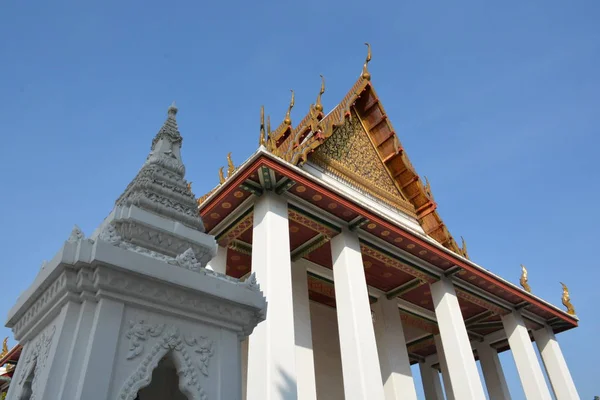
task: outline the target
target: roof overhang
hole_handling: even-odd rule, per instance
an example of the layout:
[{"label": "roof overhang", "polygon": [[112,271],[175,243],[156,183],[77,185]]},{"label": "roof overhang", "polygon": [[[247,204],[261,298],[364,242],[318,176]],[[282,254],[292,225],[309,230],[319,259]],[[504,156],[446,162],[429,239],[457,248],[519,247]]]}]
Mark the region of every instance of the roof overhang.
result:
[{"label": "roof overhang", "polygon": [[[487,299],[492,304],[497,305],[507,313],[512,309],[522,310],[525,316],[533,321],[550,325],[556,333],[578,326],[578,318],[505,280],[497,275],[446,248],[428,236],[408,228],[389,216],[389,212],[381,208],[375,207],[345,193],[334,186],[275,156],[261,147],[224,182],[213,191],[199,206],[199,211],[204,220],[208,232],[214,233],[213,230],[240,206],[247,205],[249,198],[260,195],[260,174],[269,174],[270,187],[266,189],[283,192],[291,188],[290,181],[296,189],[301,187],[338,205],[334,210],[319,205],[307,198],[302,200],[311,203],[326,213],[331,213],[331,219],[341,224],[346,224],[357,230],[361,239],[404,255],[406,259],[423,266],[437,278],[451,275],[457,287],[467,293]],[[228,204],[224,213],[222,206],[224,202]]]}]

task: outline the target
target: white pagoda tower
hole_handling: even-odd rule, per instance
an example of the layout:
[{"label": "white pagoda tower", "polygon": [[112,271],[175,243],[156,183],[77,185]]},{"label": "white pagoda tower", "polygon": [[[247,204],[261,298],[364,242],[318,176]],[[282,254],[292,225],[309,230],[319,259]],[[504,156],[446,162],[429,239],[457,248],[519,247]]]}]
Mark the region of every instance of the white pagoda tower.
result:
[{"label": "white pagoda tower", "polygon": [[7,324],[24,347],[7,396],[8,400],[56,399],[119,400],[187,399],[193,400],[234,399],[241,397],[241,342],[265,316],[266,302],[253,275],[243,281],[205,269],[206,264],[215,254],[217,246],[214,237],[204,233],[203,222],[197,211],[196,200],[184,178],[185,170],[180,153],[182,140],[175,118],[178,109],[173,104],[168,111],[168,118],[152,142],[151,152],[137,175],[116,202],[113,210],[94,233],[87,239],[77,226],[53,259],[43,265],[32,285],[21,295],[10,312]]}]

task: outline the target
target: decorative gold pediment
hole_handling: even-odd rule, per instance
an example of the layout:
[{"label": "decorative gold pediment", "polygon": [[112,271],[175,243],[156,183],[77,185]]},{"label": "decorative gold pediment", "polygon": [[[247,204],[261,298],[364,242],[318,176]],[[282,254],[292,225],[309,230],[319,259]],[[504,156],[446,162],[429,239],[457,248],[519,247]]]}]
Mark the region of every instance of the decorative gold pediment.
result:
[{"label": "decorative gold pediment", "polygon": [[402,210],[411,210],[412,206],[404,198],[382,161],[355,111],[351,110],[351,118],[346,119],[344,124],[334,129],[333,134],[310,155],[309,159],[343,181],[353,186],[357,189]]}]

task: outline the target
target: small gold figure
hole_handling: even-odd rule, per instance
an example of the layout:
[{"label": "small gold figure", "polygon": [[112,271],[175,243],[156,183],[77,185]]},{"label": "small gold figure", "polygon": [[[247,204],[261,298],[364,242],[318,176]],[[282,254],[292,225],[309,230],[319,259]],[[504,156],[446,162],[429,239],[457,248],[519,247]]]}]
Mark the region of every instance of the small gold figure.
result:
[{"label": "small gold figure", "polygon": [[371,47],[369,43],[365,43],[365,44],[368,48],[368,52],[365,63],[364,64],[362,74],[362,78],[368,81],[371,79],[371,75],[368,70],[368,64],[371,60],[371,55],[372,57],[371,51]]},{"label": "small gold figure", "polygon": [[260,131],[259,142],[259,146],[265,146],[265,129],[264,110],[264,106],[261,106],[260,123]]},{"label": "small gold figure", "polygon": [[223,172],[223,168],[225,167],[221,167],[219,170],[219,178],[220,184],[224,183],[225,181],[224,173]]},{"label": "small gold figure", "polygon": [[190,191],[191,193],[192,187],[192,182],[190,182],[192,181],[188,182],[187,187],[188,191]]},{"label": "small gold figure", "polygon": [[563,290],[562,299],[562,303],[567,309],[567,313],[570,315],[576,315],[575,310],[571,302],[570,301],[570,296],[568,288],[564,283],[560,282],[562,286]]},{"label": "small gold figure", "polygon": [[227,178],[228,178],[234,173],[236,169],[232,161],[231,156],[231,152],[229,152],[227,156],[228,167],[227,174]]},{"label": "small gold figure", "polygon": [[461,235],[462,247],[460,250],[461,250],[461,254],[466,258],[469,259],[469,257],[467,249],[467,245],[465,240]]},{"label": "small gold figure", "polygon": [[528,283],[528,272],[524,265],[522,264],[521,263],[521,267],[522,273],[520,279],[520,284],[523,288],[526,291],[530,293],[531,293],[531,288],[529,284]]},{"label": "small gold figure", "polygon": [[0,357],[4,357],[8,352],[8,347],[7,343],[8,341],[8,337],[7,337],[3,340],[2,347],[2,352],[0,353]]},{"label": "small gold figure", "polygon": [[295,104],[295,95],[293,90],[291,90],[292,95],[291,96],[291,100],[285,117],[284,122],[286,125],[291,125],[291,111]]},{"label": "small gold figure", "polygon": [[323,108],[321,100],[322,95],[325,93],[325,81],[323,75],[320,75],[322,82],[321,81],[321,86],[319,94],[317,98],[316,104],[314,107],[318,112],[322,112],[323,110]]}]

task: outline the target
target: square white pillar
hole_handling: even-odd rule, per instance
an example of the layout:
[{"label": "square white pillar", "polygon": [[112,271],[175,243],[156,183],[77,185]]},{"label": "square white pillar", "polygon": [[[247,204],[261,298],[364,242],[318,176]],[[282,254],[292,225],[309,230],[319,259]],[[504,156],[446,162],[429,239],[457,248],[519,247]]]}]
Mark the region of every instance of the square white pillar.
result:
[{"label": "square white pillar", "polygon": [[475,344],[484,377],[490,400],[511,400],[511,398],[498,354],[497,350],[493,348],[486,342],[479,342]]},{"label": "square white pillar", "polygon": [[485,396],[477,367],[454,287],[451,281],[443,276],[440,281],[431,284],[431,292],[445,357],[448,371],[447,375],[451,383],[454,398],[462,400],[475,399],[485,399]]},{"label": "square white pillar", "polygon": [[578,399],[580,398],[577,391],[563,355],[559,345],[552,330],[548,325],[543,328],[533,332],[534,338],[546,369],[551,385],[557,400]]},{"label": "square white pillar", "polygon": [[431,363],[425,362],[420,362],[419,366],[423,387],[426,400],[444,400],[444,395],[442,389],[440,378],[440,375],[437,369],[432,368]]},{"label": "square white pillar", "polygon": [[362,258],[358,236],[344,227],[341,233],[332,239],[331,244],[335,293],[344,386],[345,399],[350,400],[384,400],[384,394],[376,343]]},{"label": "square white pillar", "polygon": [[266,320],[257,326],[249,339],[247,387],[247,399],[263,399],[267,400],[284,399],[288,400],[297,398],[297,387],[294,327],[294,313],[292,295],[292,283],[287,200],[272,192],[265,192],[254,204],[252,268],[267,300],[267,311]]},{"label": "square white pillar", "polygon": [[441,370],[441,374],[444,386],[446,396],[447,400],[455,400],[454,393],[451,382],[447,364],[444,351],[443,344],[439,335],[435,335],[434,337],[437,353],[439,365]]},{"label": "square white pillar", "polygon": [[294,315],[294,327],[296,350],[296,367],[298,386],[298,398],[304,400],[316,400],[316,384],[312,337],[311,321],[306,264],[302,261],[292,263],[292,283]]},{"label": "square white pillar", "polygon": [[227,254],[228,248],[221,246],[217,246],[217,252],[215,256],[208,263],[206,267],[207,269],[212,270],[219,273],[226,274]]},{"label": "square white pillar", "polygon": [[526,326],[521,315],[518,311],[514,310],[510,313],[502,317],[502,321],[509,343],[516,365],[525,394],[528,399],[537,399],[550,400],[551,396],[545,380]]},{"label": "square white pillar", "polygon": [[403,328],[396,299],[388,299],[382,295],[374,305],[376,338],[380,364],[384,387],[384,391],[386,400],[416,400],[417,396],[410,366],[410,362]]}]

